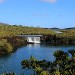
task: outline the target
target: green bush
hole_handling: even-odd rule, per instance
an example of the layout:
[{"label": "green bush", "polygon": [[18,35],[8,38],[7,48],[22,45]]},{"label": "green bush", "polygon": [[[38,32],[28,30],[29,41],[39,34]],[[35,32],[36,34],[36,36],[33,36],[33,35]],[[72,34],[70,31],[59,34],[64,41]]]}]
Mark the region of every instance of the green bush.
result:
[{"label": "green bush", "polygon": [[[30,69],[34,69],[32,70],[36,73],[32,75],[75,75],[75,59],[74,58],[69,56],[70,55],[66,53],[70,53],[72,56],[75,55],[75,50],[69,50],[68,52],[64,52],[64,51],[59,50],[54,52],[55,60],[52,62],[44,60],[39,61],[39,60],[36,61],[32,60],[33,62],[32,62],[29,60],[25,60],[21,62],[22,66],[24,66],[24,68],[23,69],[28,67]],[[34,63],[35,62],[36,67],[33,66]],[[26,66],[26,63],[30,63],[32,64],[27,64]],[[70,59],[67,58],[68,56],[69,58]],[[28,66],[27,67],[27,65],[28,65]],[[38,66],[37,67],[37,65],[38,65]],[[43,66],[42,67],[42,65],[43,65]]]},{"label": "green bush", "polygon": [[7,40],[3,39],[1,39],[0,42],[0,53],[9,53],[13,51],[13,47],[12,46]]}]

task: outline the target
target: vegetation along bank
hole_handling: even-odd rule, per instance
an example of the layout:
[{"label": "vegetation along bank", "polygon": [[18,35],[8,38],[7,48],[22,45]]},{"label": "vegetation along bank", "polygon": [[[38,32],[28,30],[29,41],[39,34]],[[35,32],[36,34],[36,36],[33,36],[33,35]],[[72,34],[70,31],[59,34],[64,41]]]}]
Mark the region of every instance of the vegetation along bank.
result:
[{"label": "vegetation along bank", "polygon": [[18,35],[29,35],[29,34],[33,35],[37,34],[38,35],[43,35],[41,38],[41,42],[50,44],[57,45],[57,44],[60,45],[60,44],[63,45],[72,45],[70,44],[75,45],[75,28],[71,29],[58,29],[63,33],[59,33],[61,34],[55,33],[56,32],[52,29],[46,28],[33,27],[29,27],[20,25],[19,26],[15,25],[11,25],[3,23],[0,23],[0,56],[7,54],[8,54],[14,51],[18,48],[27,44],[26,38],[17,36]]}]

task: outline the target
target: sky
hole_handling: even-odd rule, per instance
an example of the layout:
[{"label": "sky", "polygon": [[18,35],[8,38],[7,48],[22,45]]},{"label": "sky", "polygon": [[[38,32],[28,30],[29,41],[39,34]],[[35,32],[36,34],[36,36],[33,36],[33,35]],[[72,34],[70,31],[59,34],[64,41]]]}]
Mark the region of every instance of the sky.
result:
[{"label": "sky", "polygon": [[5,23],[7,23],[13,25],[15,24],[20,25],[28,26],[41,27],[54,28],[52,27],[64,28],[71,27],[75,27],[75,0],[0,0],[0,22]]}]

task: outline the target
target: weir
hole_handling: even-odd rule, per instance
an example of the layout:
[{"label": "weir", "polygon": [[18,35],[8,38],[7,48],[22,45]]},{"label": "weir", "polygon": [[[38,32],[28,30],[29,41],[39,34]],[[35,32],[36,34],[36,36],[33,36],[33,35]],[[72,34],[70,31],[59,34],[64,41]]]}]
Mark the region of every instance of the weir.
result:
[{"label": "weir", "polygon": [[43,35],[19,35],[17,36],[25,37],[26,38],[28,43],[42,43],[40,41],[40,37]]}]

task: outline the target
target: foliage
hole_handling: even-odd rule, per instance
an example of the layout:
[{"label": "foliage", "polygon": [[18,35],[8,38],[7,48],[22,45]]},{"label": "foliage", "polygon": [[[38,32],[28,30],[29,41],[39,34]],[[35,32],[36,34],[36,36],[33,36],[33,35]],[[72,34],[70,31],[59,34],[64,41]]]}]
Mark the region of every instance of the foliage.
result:
[{"label": "foliage", "polygon": [[11,37],[6,37],[0,38],[0,56],[7,55],[5,54],[10,54],[10,53],[15,51],[16,49],[17,51],[17,48],[21,47],[26,45],[27,42],[25,38],[21,37],[18,37],[15,36]]},{"label": "foliage", "polygon": [[8,53],[12,52],[13,48],[11,44],[6,40],[5,39],[1,39],[0,42],[0,53]]},{"label": "foliage", "polygon": [[38,34],[44,35],[43,36],[42,38],[41,36],[41,41],[44,42],[54,44],[75,44],[75,29],[69,29],[71,30],[64,29],[66,30],[61,30],[62,33],[60,34],[55,33],[54,30],[50,29],[35,27],[31,27],[19,25],[20,26],[16,25],[10,25],[6,24],[2,23],[4,24],[0,24],[0,38],[3,37],[10,37],[18,35],[27,34],[35,34],[33,35]]},{"label": "foliage", "polygon": [[22,26],[18,25],[20,26],[14,25],[0,25],[0,37],[11,36],[13,36],[21,34],[55,34],[54,31],[53,31],[49,29],[40,28],[36,27],[32,27]]},{"label": "foliage", "polygon": [[[52,62],[44,60],[38,61],[40,60],[34,61],[33,59],[32,63],[29,58],[29,60],[25,60],[21,62],[22,67],[24,68],[33,69],[34,73],[34,75],[75,75],[75,59],[73,59],[73,58],[69,56],[69,52],[72,56],[75,54],[75,50],[70,50],[67,52],[63,52],[65,51],[57,50],[59,51],[55,51],[54,53],[55,59],[56,57],[55,61]],[[35,66],[32,65],[36,64],[35,65]],[[27,64],[27,65],[26,66],[26,64]]]},{"label": "foliage", "polygon": [[[60,36],[65,34],[63,33],[61,34],[49,35],[44,35],[41,37],[41,41],[44,42],[57,45],[57,44],[60,45],[72,45],[70,44],[74,45],[75,43],[75,36],[70,37],[70,35],[67,36],[67,34],[64,36]],[[73,34],[72,33],[72,35],[73,35]]]},{"label": "foliage", "polygon": [[6,37],[5,39],[9,40],[7,41],[11,43],[14,49],[15,50],[20,47],[25,46],[27,44],[27,40],[23,37],[15,36],[11,37]]},{"label": "foliage", "polygon": [[8,73],[6,72],[0,75],[17,75],[13,72],[14,73]]},{"label": "foliage", "polygon": [[68,29],[64,30],[60,30],[64,33],[59,35],[60,37],[64,37],[67,38],[67,37],[71,38],[75,38],[75,29],[66,30]]},{"label": "foliage", "polygon": [[5,72],[1,74],[0,75],[25,75],[21,73],[22,74],[17,74],[13,72]]},{"label": "foliage", "polygon": [[75,59],[75,50],[73,49],[71,50],[69,50],[69,52],[72,56],[73,59]]}]

